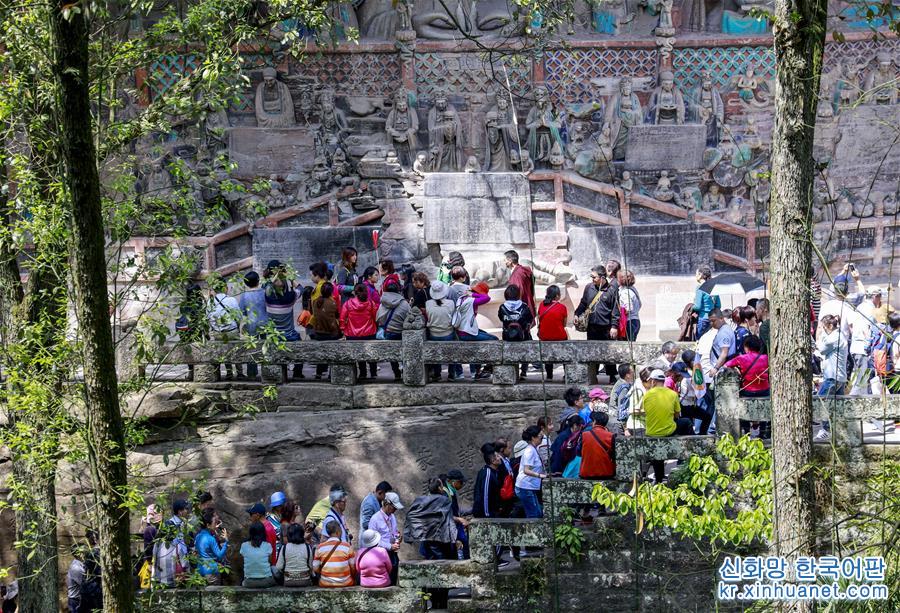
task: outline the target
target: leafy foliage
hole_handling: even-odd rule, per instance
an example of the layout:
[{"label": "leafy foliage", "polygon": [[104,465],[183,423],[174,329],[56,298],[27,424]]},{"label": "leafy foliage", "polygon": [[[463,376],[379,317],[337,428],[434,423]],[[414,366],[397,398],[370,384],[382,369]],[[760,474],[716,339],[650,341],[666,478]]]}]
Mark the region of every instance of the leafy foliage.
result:
[{"label": "leafy foliage", "polygon": [[584,555],[584,551],[585,538],[581,530],[573,525],[575,511],[568,507],[566,507],[561,510],[561,522],[554,528],[554,543],[556,548],[566,554],[574,562],[580,562]]},{"label": "leafy foliage", "polygon": [[666,527],[677,533],[693,539],[710,539],[713,544],[746,545],[760,539],[770,539],[772,530],[771,456],[760,441],[745,436],[736,441],[728,434],[717,440],[716,456],[692,456],[681,474],[674,475],[671,482],[673,487],[642,482],[629,493],[614,492],[600,483],[594,486],[591,499],[623,515],[634,515],[649,528]]}]

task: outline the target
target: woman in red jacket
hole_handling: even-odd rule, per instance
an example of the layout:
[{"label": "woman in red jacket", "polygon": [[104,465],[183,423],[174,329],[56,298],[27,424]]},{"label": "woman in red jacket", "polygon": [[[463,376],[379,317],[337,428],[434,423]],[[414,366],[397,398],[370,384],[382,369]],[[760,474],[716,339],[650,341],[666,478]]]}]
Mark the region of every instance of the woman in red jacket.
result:
[{"label": "woman in red jacket", "polygon": [[[558,286],[552,285],[547,288],[545,299],[538,306],[538,338],[542,341],[556,341],[569,340],[565,327],[568,316],[568,309],[560,302],[561,292]],[[546,378],[552,381],[555,364],[545,363]]]},{"label": "woman in red jacket", "polygon": [[[344,304],[341,311],[340,322],[341,329],[348,340],[375,340],[377,331],[376,320],[378,304],[370,298],[367,286],[361,283],[355,286],[353,291],[354,297]],[[358,380],[362,381],[366,379],[366,362],[362,361],[357,363],[358,373]],[[370,378],[375,379],[377,374],[377,362],[372,361],[368,363]]]}]

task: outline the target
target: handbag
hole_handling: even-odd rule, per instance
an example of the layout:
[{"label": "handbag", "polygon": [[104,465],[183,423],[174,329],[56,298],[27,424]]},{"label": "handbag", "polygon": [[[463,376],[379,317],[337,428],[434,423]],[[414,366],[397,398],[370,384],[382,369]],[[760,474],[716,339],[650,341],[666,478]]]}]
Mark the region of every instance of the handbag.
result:
[{"label": "handbag", "polygon": [[399,305],[391,309],[385,322],[384,325],[378,328],[376,334],[376,340],[385,340],[385,333],[388,326],[393,316],[395,311]]},{"label": "handbag", "polygon": [[305,328],[309,326],[309,323],[312,317],[312,313],[308,310],[304,309],[297,317],[297,324],[301,327]]},{"label": "handbag", "polygon": [[139,587],[141,589],[150,589],[151,585],[152,568],[149,560],[145,560],[138,571]]},{"label": "handbag", "polygon": [[586,310],[580,315],[575,317],[573,323],[576,330],[582,332],[586,332],[587,330],[590,316],[594,308],[602,295],[604,290],[598,290],[597,293],[590,303]]}]

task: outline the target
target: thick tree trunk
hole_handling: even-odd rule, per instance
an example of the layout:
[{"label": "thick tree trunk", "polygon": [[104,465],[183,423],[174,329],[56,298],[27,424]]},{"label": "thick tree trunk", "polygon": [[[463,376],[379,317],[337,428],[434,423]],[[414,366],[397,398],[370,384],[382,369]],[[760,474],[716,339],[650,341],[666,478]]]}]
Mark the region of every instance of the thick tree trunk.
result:
[{"label": "thick tree trunk", "polygon": [[[772,341],[770,368],[772,375],[772,396],[775,541],[774,552],[789,559],[814,553],[814,481],[810,469],[811,453],[812,403],[809,292],[811,269],[811,215],[814,176],[813,141],[825,31],[825,3],[812,0],[776,0],[774,32],[776,61],[775,120],[772,142],[772,193],[770,206]],[[797,602],[784,605],[784,610],[812,611],[812,603]]]},{"label": "thick tree trunk", "polygon": [[64,181],[70,205],[71,247],[70,251],[71,271],[75,289],[75,309],[83,351],[86,413],[88,432],[88,454],[98,506],[104,610],[113,613],[126,613],[133,610],[128,509],[123,504],[123,495],[127,486],[127,475],[123,425],[119,405],[113,341],[109,319],[109,305],[104,248],[105,242],[99,177],[96,162],[89,102],[88,47],[88,28],[81,3],[72,4],[67,1],[52,4],[51,17],[53,32],[54,72],[59,87],[57,113],[61,126],[61,150],[66,169]]},{"label": "thick tree trunk", "polygon": [[12,464],[13,472],[16,482],[28,488],[27,497],[16,501],[18,505],[15,514],[17,540],[25,546],[20,546],[17,557],[16,576],[19,582],[20,592],[18,601],[19,611],[55,611],[58,607],[59,598],[58,594],[59,584],[55,487],[55,462],[50,466],[43,466],[29,460],[14,457]]}]

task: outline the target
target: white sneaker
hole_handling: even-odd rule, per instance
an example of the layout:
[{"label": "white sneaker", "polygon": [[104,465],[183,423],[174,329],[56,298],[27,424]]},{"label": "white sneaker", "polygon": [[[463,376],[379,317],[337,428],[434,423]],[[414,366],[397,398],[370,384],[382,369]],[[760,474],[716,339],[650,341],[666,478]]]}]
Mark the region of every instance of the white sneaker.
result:
[{"label": "white sneaker", "polygon": [[760,428],[761,427],[757,426],[755,427],[751,427],[749,432],[751,440],[752,439],[759,439],[760,437]]},{"label": "white sneaker", "polygon": [[830,438],[830,433],[824,429],[820,429],[814,437],[814,442],[827,442]]}]

